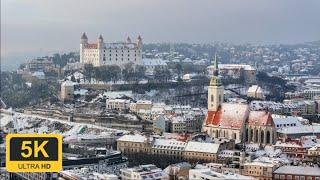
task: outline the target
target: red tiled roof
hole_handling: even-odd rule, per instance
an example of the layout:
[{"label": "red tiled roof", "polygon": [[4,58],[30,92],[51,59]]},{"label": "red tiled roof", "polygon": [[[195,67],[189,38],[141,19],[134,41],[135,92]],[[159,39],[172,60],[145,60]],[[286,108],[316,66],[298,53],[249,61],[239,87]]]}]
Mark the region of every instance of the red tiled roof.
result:
[{"label": "red tiled roof", "polygon": [[219,125],[221,114],[221,112],[220,107],[218,111],[208,111],[208,113],[206,117],[206,124],[217,125]]},{"label": "red tiled roof", "polygon": [[248,125],[254,125],[258,126],[271,125],[269,126],[273,125],[273,119],[271,115],[271,113],[264,111],[251,111],[249,115],[248,121]]},{"label": "red tiled roof", "polygon": [[243,126],[245,122],[248,117],[249,111],[249,109],[248,105],[242,104],[237,104],[225,103],[217,110],[219,111],[208,111],[208,113],[206,119],[206,125],[211,125],[224,127],[228,128],[239,129]]},{"label": "red tiled roof", "polygon": [[86,44],[85,47],[87,49],[97,49],[98,48],[97,44]]},{"label": "red tiled roof", "polygon": [[205,121],[205,125],[210,125],[223,127],[235,129],[240,129],[247,121],[248,125],[251,125],[261,126],[268,125],[273,125],[273,120],[271,114],[271,113],[263,111],[250,111],[249,106],[245,104],[241,104],[223,103],[221,107],[216,111],[208,111]]}]

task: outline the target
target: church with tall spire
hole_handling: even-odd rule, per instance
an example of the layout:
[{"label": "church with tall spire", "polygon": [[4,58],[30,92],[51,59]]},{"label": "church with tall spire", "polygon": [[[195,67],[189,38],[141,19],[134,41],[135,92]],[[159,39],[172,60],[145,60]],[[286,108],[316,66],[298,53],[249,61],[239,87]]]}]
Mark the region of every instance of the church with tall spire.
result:
[{"label": "church with tall spire", "polygon": [[210,80],[210,83],[208,87],[208,112],[204,121],[202,131],[206,133],[210,136],[214,138],[219,138],[234,139],[238,143],[254,143],[264,145],[269,144],[273,144],[276,138],[276,134],[274,125],[271,113],[264,111],[252,111],[248,104],[241,103],[228,103],[224,102],[224,87],[221,79],[219,76],[219,69],[218,58],[216,54],[214,57],[214,71],[213,75]]},{"label": "church with tall spire", "polygon": [[210,81],[210,83],[208,87],[208,110],[211,111],[217,111],[221,104],[222,104],[224,96],[224,88],[223,86],[220,78],[219,75],[218,63],[216,55],[215,56],[214,64],[215,68],[213,76]]}]

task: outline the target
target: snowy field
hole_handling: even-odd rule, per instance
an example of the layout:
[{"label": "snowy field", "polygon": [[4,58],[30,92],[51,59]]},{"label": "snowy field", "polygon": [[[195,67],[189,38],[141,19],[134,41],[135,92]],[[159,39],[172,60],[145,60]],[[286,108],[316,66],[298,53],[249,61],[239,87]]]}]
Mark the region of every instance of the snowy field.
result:
[{"label": "snowy field", "polygon": [[92,137],[92,138],[104,136],[105,137],[110,136],[115,133],[126,133],[126,131],[113,129],[94,125],[90,124],[70,122],[51,118],[36,115],[32,115],[21,113],[13,112],[9,110],[2,110],[0,122],[1,129],[2,129],[6,132],[28,133],[55,133],[63,135],[63,137],[69,139],[72,137],[88,137],[86,138]]}]

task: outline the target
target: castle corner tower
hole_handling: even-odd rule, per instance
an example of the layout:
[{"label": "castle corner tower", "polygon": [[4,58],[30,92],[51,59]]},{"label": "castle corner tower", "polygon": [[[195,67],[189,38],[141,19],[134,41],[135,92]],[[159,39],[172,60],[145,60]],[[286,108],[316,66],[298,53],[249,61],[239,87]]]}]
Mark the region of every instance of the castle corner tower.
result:
[{"label": "castle corner tower", "polygon": [[81,37],[80,40],[80,63],[83,63],[83,51],[85,47],[88,43],[88,39],[85,32],[84,32]]}]

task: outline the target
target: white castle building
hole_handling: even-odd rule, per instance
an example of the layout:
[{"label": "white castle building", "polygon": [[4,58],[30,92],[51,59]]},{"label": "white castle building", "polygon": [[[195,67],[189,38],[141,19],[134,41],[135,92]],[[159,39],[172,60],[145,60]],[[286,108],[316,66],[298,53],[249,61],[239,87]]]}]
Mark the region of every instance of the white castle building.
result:
[{"label": "white castle building", "polygon": [[93,66],[114,65],[122,66],[126,64],[131,63],[138,65],[142,64],[141,63],[142,55],[142,39],[139,35],[135,43],[131,41],[130,37],[127,38],[126,42],[109,43],[105,43],[103,37],[100,35],[98,38],[96,43],[89,43],[87,37],[85,33],[81,36],[80,47],[80,63],[85,64],[92,64]]}]

